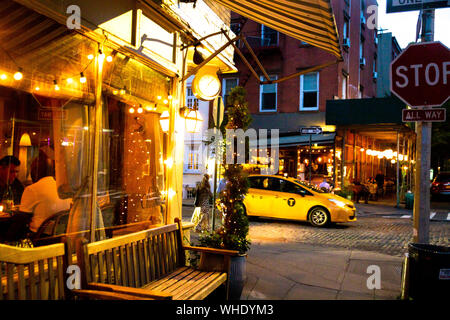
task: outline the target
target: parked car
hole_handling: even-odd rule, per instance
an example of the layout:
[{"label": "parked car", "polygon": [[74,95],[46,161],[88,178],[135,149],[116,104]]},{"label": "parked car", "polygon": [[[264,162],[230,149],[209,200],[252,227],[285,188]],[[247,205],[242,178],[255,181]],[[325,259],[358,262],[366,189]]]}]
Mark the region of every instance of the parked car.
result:
[{"label": "parked car", "polygon": [[308,186],[299,180],[285,177],[268,175],[251,175],[249,178],[250,186],[249,191],[244,200],[244,205],[248,216],[256,216],[295,220],[308,221],[314,226],[322,227],[332,222],[345,222],[356,221],[356,210],[352,201],[330,193]]},{"label": "parked car", "polygon": [[431,185],[431,193],[432,197],[436,198],[439,197],[449,197],[450,195],[450,172],[441,172],[436,175]]}]

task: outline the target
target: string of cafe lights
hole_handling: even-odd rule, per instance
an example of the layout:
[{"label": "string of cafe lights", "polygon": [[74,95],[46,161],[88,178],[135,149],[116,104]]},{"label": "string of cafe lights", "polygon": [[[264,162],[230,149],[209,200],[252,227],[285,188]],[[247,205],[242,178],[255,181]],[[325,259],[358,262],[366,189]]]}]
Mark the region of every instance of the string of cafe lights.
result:
[{"label": "string of cafe lights", "polygon": [[[71,85],[75,84],[75,78],[78,77],[79,83],[83,84],[87,83],[87,78],[85,73],[94,60],[95,56],[92,52],[86,56],[89,61],[81,71],[77,73],[66,78],[60,78],[59,80],[55,77],[53,80],[53,87],[54,91],[60,91],[62,83],[67,83],[67,85]],[[14,64],[17,70],[13,73],[12,78],[16,81],[20,81],[24,79],[24,68],[13,58],[9,52],[0,45],[0,48],[8,57]],[[113,55],[106,56],[99,48],[98,53],[98,58],[101,62],[105,61],[109,63],[114,61]],[[10,72],[2,71],[0,73],[0,83],[7,80]],[[118,90],[114,90],[114,92],[124,95],[127,91],[126,87],[125,85],[122,89]],[[32,91],[35,92],[39,92],[41,89],[39,85],[36,85]]]}]

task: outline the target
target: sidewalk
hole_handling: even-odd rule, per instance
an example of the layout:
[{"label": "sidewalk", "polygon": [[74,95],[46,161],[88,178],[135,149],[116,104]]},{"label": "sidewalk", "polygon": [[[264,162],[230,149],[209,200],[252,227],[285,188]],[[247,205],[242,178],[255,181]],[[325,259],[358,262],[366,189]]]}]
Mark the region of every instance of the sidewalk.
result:
[{"label": "sidewalk", "polygon": [[[401,274],[403,258],[399,257],[372,252],[307,244],[277,240],[253,239],[251,247],[247,255],[246,272],[247,278],[241,298],[243,300],[332,300],[371,300],[375,299],[394,300],[400,296],[401,288]],[[381,289],[368,289],[367,280],[373,274],[367,272],[367,268],[372,265],[378,266],[380,271]],[[184,200],[183,205],[185,213],[184,220],[189,220],[193,200],[189,201]],[[375,205],[376,208],[381,207],[386,212],[392,208]],[[194,241],[198,235],[193,233],[190,239]]]},{"label": "sidewalk", "polygon": [[[401,274],[403,258],[369,252],[322,247],[297,243],[275,243],[254,241],[248,254],[247,263],[247,280],[241,298],[243,300],[263,300],[267,299],[282,300],[371,300],[376,299],[389,300],[396,299],[400,296],[401,288]],[[381,289],[369,289],[366,284],[373,271],[368,273],[367,268],[372,265],[378,266],[380,271]]]}]

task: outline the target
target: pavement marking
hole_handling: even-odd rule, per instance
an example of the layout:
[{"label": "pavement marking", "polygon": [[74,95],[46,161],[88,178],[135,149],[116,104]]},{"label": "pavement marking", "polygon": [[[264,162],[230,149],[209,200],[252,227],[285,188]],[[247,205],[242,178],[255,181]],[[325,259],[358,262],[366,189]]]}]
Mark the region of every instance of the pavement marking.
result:
[{"label": "pavement marking", "polygon": [[430,220],[433,219],[436,214],[436,212],[431,212],[430,216]]},{"label": "pavement marking", "polygon": [[409,218],[412,216],[410,215],[403,215],[399,218]]},{"label": "pavement marking", "polygon": [[450,220],[450,213],[448,213],[446,220]]}]

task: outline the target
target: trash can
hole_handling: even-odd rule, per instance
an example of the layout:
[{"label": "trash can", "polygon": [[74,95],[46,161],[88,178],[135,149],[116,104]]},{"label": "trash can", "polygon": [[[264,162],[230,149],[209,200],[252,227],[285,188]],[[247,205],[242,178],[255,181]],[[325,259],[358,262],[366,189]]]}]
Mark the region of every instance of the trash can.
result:
[{"label": "trash can", "polygon": [[449,296],[450,288],[450,247],[439,246],[426,244],[410,243],[408,247],[408,274],[405,280],[407,281],[407,296],[413,299],[442,299]]},{"label": "trash can", "polygon": [[413,209],[414,205],[414,194],[412,192],[408,191],[405,195],[405,208],[408,209]]}]

